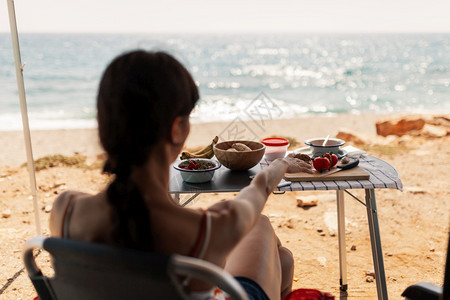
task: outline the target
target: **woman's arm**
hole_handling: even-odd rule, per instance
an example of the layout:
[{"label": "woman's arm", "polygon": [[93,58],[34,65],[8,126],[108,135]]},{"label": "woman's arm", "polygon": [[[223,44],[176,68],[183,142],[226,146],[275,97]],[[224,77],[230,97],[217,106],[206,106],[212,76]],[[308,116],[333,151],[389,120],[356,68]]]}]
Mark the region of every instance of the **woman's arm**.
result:
[{"label": "woman's arm", "polygon": [[234,201],[246,203],[249,211],[242,211],[248,215],[243,217],[252,220],[251,227],[252,227],[257,218],[263,209],[268,198],[283,177],[289,165],[288,161],[284,159],[276,159],[269,166],[258,173],[252,181],[250,185],[241,190]]},{"label": "woman's arm", "polygon": [[258,173],[249,185],[241,190],[234,200],[219,202],[208,208],[208,211],[212,212],[213,218],[213,226],[216,220],[215,232],[221,234],[225,234],[226,239],[231,239],[230,243],[232,247],[252,228],[258,219],[269,196],[283,177],[289,165],[288,159],[276,159],[269,166]]}]

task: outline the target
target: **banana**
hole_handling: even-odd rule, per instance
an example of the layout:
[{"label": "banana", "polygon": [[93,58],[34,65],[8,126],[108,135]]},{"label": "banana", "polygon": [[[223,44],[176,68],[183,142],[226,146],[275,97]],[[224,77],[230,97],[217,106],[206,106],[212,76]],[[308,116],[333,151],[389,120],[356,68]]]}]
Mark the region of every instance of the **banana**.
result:
[{"label": "banana", "polygon": [[218,136],[216,136],[209,145],[208,145],[202,149],[198,151],[192,153],[192,154],[197,155],[202,155],[202,154],[210,152],[210,151],[218,141]]},{"label": "banana", "polygon": [[214,156],[214,152],[212,148],[211,149],[211,150],[207,152],[205,152],[199,155],[193,153],[187,152],[182,152],[180,158],[182,159],[186,159],[203,158],[207,158],[209,159],[213,157]]},{"label": "banana", "polygon": [[181,159],[201,158],[206,158],[211,159],[214,155],[213,147],[218,141],[218,136],[216,136],[212,141],[210,144],[198,151],[192,153],[187,151],[182,152],[180,158]]}]

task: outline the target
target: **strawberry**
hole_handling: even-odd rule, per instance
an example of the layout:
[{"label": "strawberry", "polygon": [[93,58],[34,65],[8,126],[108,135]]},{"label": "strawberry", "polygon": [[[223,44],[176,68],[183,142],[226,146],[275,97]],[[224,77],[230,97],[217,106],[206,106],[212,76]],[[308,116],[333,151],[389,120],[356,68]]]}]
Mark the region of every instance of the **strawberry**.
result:
[{"label": "strawberry", "polygon": [[187,168],[191,170],[194,170],[199,168],[199,165],[194,161],[190,161],[188,166]]},{"label": "strawberry", "polygon": [[320,157],[316,157],[313,161],[313,165],[314,167],[317,171],[322,172],[322,171],[330,168],[330,161],[327,157],[323,157],[324,156]]},{"label": "strawberry", "polygon": [[337,155],[334,154],[330,152],[331,153],[327,153],[323,155],[325,157],[329,159],[331,163],[330,164],[330,168],[336,165],[338,161],[338,159]]}]

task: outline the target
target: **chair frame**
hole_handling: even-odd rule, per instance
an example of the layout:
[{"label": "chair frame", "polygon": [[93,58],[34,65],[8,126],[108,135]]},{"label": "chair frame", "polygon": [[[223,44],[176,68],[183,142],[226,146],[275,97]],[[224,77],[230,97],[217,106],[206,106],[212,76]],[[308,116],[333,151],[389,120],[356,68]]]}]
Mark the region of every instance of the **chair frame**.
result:
[{"label": "chair frame", "polygon": [[[128,271],[136,269],[140,276],[146,278],[148,272],[149,283],[156,276],[160,280],[169,280],[171,285],[181,299],[189,299],[189,295],[184,291],[180,277],[197,278],[216,286],[228,293],[232,299],[247,300],[247,295],[241,285],[231,275],[221,268],[209,262],[199,259],[176,254],[166,255],[158,253],[151,253],[73,240],[41,236],[28,239],[23,248],[23,257],[25,266],[29,276],[41,300],[52,299],[58,299],[55,289],[58,277],[64,277],[65,283],[70,285],[70,276],[58,274],[58,269],[55,265],[55,274],[51,278],[44,275],[35,262],[34,249],[42,249],[50,253],[55,263],[58,263],[58,258],[53,255],[59,251],[76,258],[87,256],[92,261],[97,259],[101,262],[105,257],[120,257],[120,266],[111,266],[112,272]],[[92,299],[98,299],[99,291],[92,291]],[[132,269],[120,270],[123,265],[127,266],[129,260]],[[71,286],[74,290],[83,288],[78,286]],[[83,291],[85,295],[91,293],[91,291]],[[147,295],[151,300],[150,289]],[[102,280],[100,277],[94,280]],[[147,267],[152,270],[147,271]]]},{"label": "chair frame", "polygon": [[444,273],[444,279],[443,286],[439,286],[429,282],[422,282],[409,286],[405,289],[401,295],[407,300],[439,300],[450,299],[450,230],[447,241],[447,250],[445,266]]}]

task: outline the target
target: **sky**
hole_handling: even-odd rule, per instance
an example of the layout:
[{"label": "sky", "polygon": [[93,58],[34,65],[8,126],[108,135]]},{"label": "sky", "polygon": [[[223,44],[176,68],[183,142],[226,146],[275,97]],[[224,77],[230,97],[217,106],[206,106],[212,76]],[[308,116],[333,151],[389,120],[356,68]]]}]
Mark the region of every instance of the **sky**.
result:
[{"label": "sky", "polygon": [[[367,32],[450,32],[450,0],[271,0],[228,0],[224,1],[206,0],[83,0],[70,1],[52,0],[14,0],[18,28],[19,32],[99,32],[122,33],[176,33],[245,32],[254,33],[277,32],[331,33]],[[7,1],[2,0],[0,4],[0,32],[9,32]]]}]

